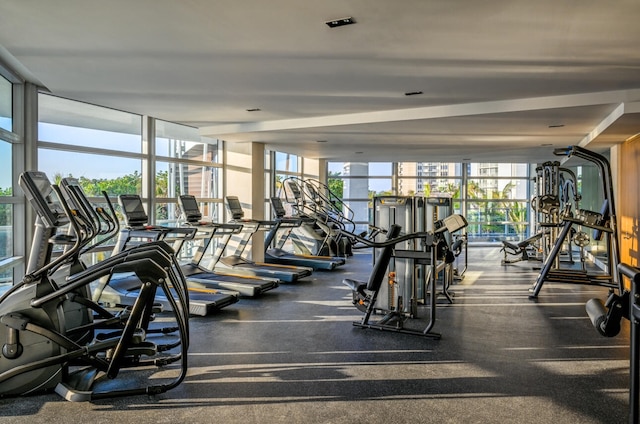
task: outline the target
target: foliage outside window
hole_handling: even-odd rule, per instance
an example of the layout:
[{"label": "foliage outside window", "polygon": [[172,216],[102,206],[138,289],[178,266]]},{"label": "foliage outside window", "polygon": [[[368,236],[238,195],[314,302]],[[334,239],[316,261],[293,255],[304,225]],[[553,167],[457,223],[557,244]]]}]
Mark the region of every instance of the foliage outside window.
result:
[{"label": "foliage outside window", "polygon": [[64,177],[76,177],[88,196],[99,199],[104,191],[112,197],[122,194],[141,194],[142,184],[142,123],[141,116],[129,113],[70,100],[46,94],[38,95],[39,109],[38,133],[39,137],[38,162],[39,170],[45,172],[53,183],[57,183]]},{"label": "foliage outside window", "polygon": [[[364,196],[394,195],[407,196],[419,195],[428,196],[450,196],[454,201],[454,211],[464,214],[470,224],[468,230],[470,241],[498,241],[506,238],[514,240],[526,238],[529,232],[529,182],[528,175],[529,169],[527,164],[470,163],[466,164],[453,163],[406,162],[396,163],[394,167],[388,163],[363,163],[329,162],[328,167],[328,176],[329,186],[342,195],[345,202],[356,211],[359,225],[363,226],[370,222],[372,202],[365,207],[361,202]],[[392,186],[390,177],[387,187],[380,187],[382,172],[386,170],[394,170],[387,175],[395,174],[395,186]],[[370,177],[374,171],[377,177]]]}]

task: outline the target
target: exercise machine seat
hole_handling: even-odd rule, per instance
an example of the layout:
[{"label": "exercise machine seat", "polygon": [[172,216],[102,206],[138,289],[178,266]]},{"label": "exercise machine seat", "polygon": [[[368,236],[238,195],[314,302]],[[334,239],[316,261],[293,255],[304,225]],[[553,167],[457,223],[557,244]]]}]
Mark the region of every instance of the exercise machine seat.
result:
[{"label": "exercise machine seat", "polygon": [[[365,291],[376,292],[378,291],[385,276],[387,268],[393,254],[394,245],[389,245],[383,247],[377,257],[372,271],[367,282],[351,279],[344,279],[342,282],[352,290],[366,296]],[[402,227],[397,225],[392,225],[387,234],[386,241],[399,236]]]}]

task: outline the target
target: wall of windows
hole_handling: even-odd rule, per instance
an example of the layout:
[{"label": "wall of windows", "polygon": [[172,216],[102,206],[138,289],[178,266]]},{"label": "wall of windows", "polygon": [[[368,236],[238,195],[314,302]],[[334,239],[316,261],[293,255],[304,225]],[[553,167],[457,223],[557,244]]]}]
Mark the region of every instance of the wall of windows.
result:
[{"label": "wall of windows", "polygon": [[483,241],[518,240],[526,238],[530,235],[530,226],[529,207],[530,189],[529,166],[525,164],[467,163],[466,192],[466,199],[464,213],[469,223],[468,233],[471,240]]},{"label": "wall of windows", "polygon": [[375,196],[397,193],[394,181],[398,178],[395,164],[389,162],[385,163],[377,162],[328,162],[327,169],[328,186],[333,193],[344,200],[345,204],[353,211],[353,220],[356,225],[356,232],[366,231],[370,222],[372,222],[372,206],[371,199]]},{"label": "wall of windows", "polygon": [[496,164],[404,162],[396,163],[365,163],[329,162],[328,167],[329,187],[343,199],[355,213],[358,231],[366,230],[368,223],[372,221],[372,197],[383,195],[402,195],[446,196],[453,198],[454,210],[464,215],[469,222],[468,234],[471,241],[486,241],[491,242],[507,239],[519,240],[528,237],[530,225],[529,212],[530,184],[528,164]]},{"label": "wall of windows", "polygon": [[[273,181],[268,183],[264,193],[268,196],[279,196],[283,201],[283,205],[288,214],[293,214],[292,205],[295,201],[289,188],[284,187],[283,183],[288,179],[295,181],[300,179],[316,181],[321,181],[321,168],[325,166],[324,162],[317,159],[306,158],[291,154],[275,151],[270,154],[273,171]],[[273,211],[269,198],[265,198],[265,218],[273,217]]]},{"label": "wall of windows", "polygon": [[13,86],[12,82],[0,75],[0,285],[13,282],[13,268],[17,262],[14,258],[14,215],[13,170],[12,162],[13,148],[13,142],[18,138],[14,131],[13,124]]},{"label": "wall of windows", "polygon": [[155,222],[164,225],[175,225],[180,216],[180,212],[177,203],[178,196],[182,194],[194,195],[200,203],[201,213],[209,219],[217,222],[223,219],[221,154],[222,144],[218,140],[201,137],[196,128],[186,126],[164,121],[157,120],[155,126],[155,188],[153,197],[155,204]]},{"label": "wall of windows", "polygon": [[[14,255],[13,242],[13,204],[1,202],[0,205],[0,261],[6,260]],[[0,199],[9,199],[12,195],[12,185],[11,181],[12,171],[12,147],[10,143],[0,140]],[[12,277],[11,268],[0,269],[0,283],[8,282],[12,281]]]},{"label": "wall of windows", "polygon": [[89,196],[99,197],[103,190],[113,197],[122,194],[141,194],[142,162],[142,116],[96,106],[44,94],[39,94],[38,99],[39,106],[38,137],[38,170],[45,172],[54,183],[65,177],[77,177]]},{"label": "wall of windows", "polygon": [[13,131],[13,113],[12,109],[13,101],[12,95],[13,85],[10,81],[0,75],[0,128],[6,131],[11,132]]},{"label": "wall of windows", "polygon": [[[114,200],[118,194],[140,194],[154,211],[150,216],[150,221],[166,224],[177,221],[179,215],[176,204],[177,197],[181,194],[192,194],[204,202],[220,202],[221,195],[220,154],[220,142],[200,137],[197,129],[156,119],[143,134],[143,116],[65,99],[45,94],[39,94],[38,149],[38,169],[47,173],[53,182],[68,176],[77,177],[89,196],[98,202],[102,191],[106,191]],[[206,211],[213,216],[220,216],[218,205]],[[147,179],[147,174],[155,176]]]},{"label": "wall of windows", "polygon": [[[143,199],[150,223],[162,225],[176,225],[181,218],[177,200],[180,194],[192,194],[198,199],[203,215],[215,221],[222,220],[222,198],[221,145],[218,141],[201,137],[195,128],[44,94],[38,96],[39,103],[38,142],[38,169],[46,173],[54,183],[67,176],[76,177],[92,201],[103,205],[102,191],[106,192],[118,211],[117,196],[121,194],[139,194]],[[100,260],[104,253],[99,253],[88,261]]]}]

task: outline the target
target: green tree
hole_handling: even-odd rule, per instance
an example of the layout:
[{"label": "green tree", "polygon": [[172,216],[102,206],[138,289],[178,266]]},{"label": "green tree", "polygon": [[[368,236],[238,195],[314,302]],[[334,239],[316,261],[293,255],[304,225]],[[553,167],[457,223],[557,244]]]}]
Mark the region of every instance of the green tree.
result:
[{"label": "green tree", "polygon": [[104,191],[111,196],[116,196],[122,194],[133,194],[140,193],[141,191],[142,180],[141,175],[137,170],[132,173],[113,179],[91,179],[84,177],[79,177],[79,182],[85,192],[89,196],[101,196],[102,191]]},{"label": "green tree", "polygon": [[5,205],[0,205],[0,226],[6,226],[11,225],[12,221],[12,209],[11,205],[7,204],[3,204]]},{"label": "green tree", "polygon": [[527,208],[525,202],[512,202],[508,200],[511,199],[513,190],[516,186],[510,181],[504,188],[501,193],[494,193],[494,197],[498,197],[504,201],[498,203],[499,206],[503,211],[504,220],[512,222],[515,224],[510,224],[514,229],[517,234],[523,234],[527,225],[525,225],[527,218]]},{"label": "green tree", "polygon": [[328,178],[328,186],[330,191],[338,198],[343,199],[344,191],[344,180],[340,178],[341,174],[340,172],[334,172],[330,171]]},{"label": "green tree", "polygon": [[[11,225],[12,219],[11,212],[12,214],[12,209],[11,205],[8,204],[4,205],[0,205],[0,226],[4,226]],[[6,188],[0,188],[0,196],[12,196],[12,187]]]},{"label": "green tree", "polygon": [[168,171],[159,171],[156,175],[156,197],[169,197],[168,182]]}]

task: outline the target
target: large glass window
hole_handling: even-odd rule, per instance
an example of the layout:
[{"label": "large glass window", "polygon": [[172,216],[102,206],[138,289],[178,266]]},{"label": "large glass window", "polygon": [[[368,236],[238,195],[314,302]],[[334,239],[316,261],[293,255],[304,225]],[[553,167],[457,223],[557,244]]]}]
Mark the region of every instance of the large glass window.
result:
[{"label": "large glass window", "polygon": [[530,234],[529,203],[529,168],[527,164],[472,163],[467,165],[469,177],[466,182],[466,207],[465,216],[469,223],[468,233],[470,240],[492,242],[503,240],[521,240],[527,238]]},{"label": "large glass window", "polygon": [[[13,205],[9,203],[0,203],[0,261],[13,256]],[[11,162],[12,154],[11,144],[6,142],[0,141],[0,197],[8,198],[12,196],[12,169]],[[10,268],[6,270],[0,270],[0,283],[11,282],[12,273]]]},{"label": "large glass window", "polygon": [[5,77],[0,76],[0,128],[10,132],[12,131],[12,123],[13,119],[12,108],[13,101],[12,100],[12,86],[11,82],[4,78]]},{"label": "large glass window", "polygon": [[39,94],[39,116],[38,133],[40,142],[47,142],[91,148],[137,153],[141,153],[142,146],[141,139],[141,117],[138,115],[70,100],[45,94]]},{"label": "large glass window", "polygon": [[281,171],[293,173],[299,173],[299,159],[297,155],[287,153],[279,152],[275,152],[275,167],[277,171]]},{"label": "large glass window", "polygon": [[394,193],[393,180],[393,164],[389,162],[329,162],[328,167],[328,184],[333,193],[344,201],[345,206],[353,217],[356,232],[366,231],[371,218],[372,198],[379,195],[388,195]]},{"label": "large glass window", "polygon": [[104,155],[40,148],[38,152],[39,170],[45,172],[52,182],[57,182],[64,177],[73,177],[77,178],[88,196],[101,196],[102,191],[106,191],[111,196],[116,196],[120,194],[141,194],[142,180],[142,169],[141,160],[123,157],[109,157]]},{"label": "large glass window", "polygon": [[[65,177],[76,177],[91,201],[96,205],[107,206],[102,193],[108,193],[117,211],[119,210],[115,197],[121,194],[135,194],[142,195],[144,172],[142,149],[142,116],[57,97],[41,93],[38,97],[38,170],[46,173],[50,180],[55,184]],[[107,252],[98,251],[83,259],[90,263],[101,260]],[[104,246],[104,250],[110,250],[109,246]]]},{"label": "large glass window", "polygon": [[471,241],[497,241],[506,239],[515,240],[526,238],[529,234],[529,168],[527,164],[476,163],[472,164],[416,162],[378,163],[329,162],[328,167],[329,186],[334,187],[348,205],[354,210],[359,229],[365,228],[371,220],[372,212],[372,202],[362,200],[381,195],[398,195],[449,196],[453,198],[454,211],[463,214],[469,222],[468,234]]},{"label": "large glass window", "polygon": [[213,202],[221,202],[222,192],[221,141],[200,136],[196,128],[169,122],[157,120],[156,125],[155,150],[156,156],[155,197],[161,199],[156,203],[155,212],[156,222],[166,225],[175,225],[180,216],[180,212],[177,204],[178,196],[185,194],[193,195],[204,205],[209,205],[206,211],[201,211],[204,215],[217,221],[220,216],[218,209]]},{"label": "large glass window", "polygon": [[283,181],[290,177],[302,178],[302,176],[299,172],[299,159],[297,155],[275,151],[274,153],[275,171],[276,191],[280,190]]},{"label": "large glass window", "polygon": [[10,143],[6,142],[0,140],[0,196],[12,196],[12,146]]},{"label": "large glass window", "polygon": [[[15,200],[12,186],[14,180],[12,162],[13,148],[11,142],[16,140],[17,136],[13,131],[13,83],[0,75],[0,265],[0,284],[9,284],[13,282],[13,271],[18,262],[11,259],[15,254],[14,243],[14,225],[19,225],[19,222],[14,222],[14,204]],[[16,249],[20,252],[20,246]]]},{"label": "large glass window", "polygon": [[142,184],[142,150],[141,117],[137,115],[40,93],[39,98],[39,114],[38,131],[39,135],[38,166],[39,170],[45,172],[53,183],[64,177],[71,176],[77,178],[89,196],[99,197],[104,190],[111,196],[122,194],[141,194]]}]

